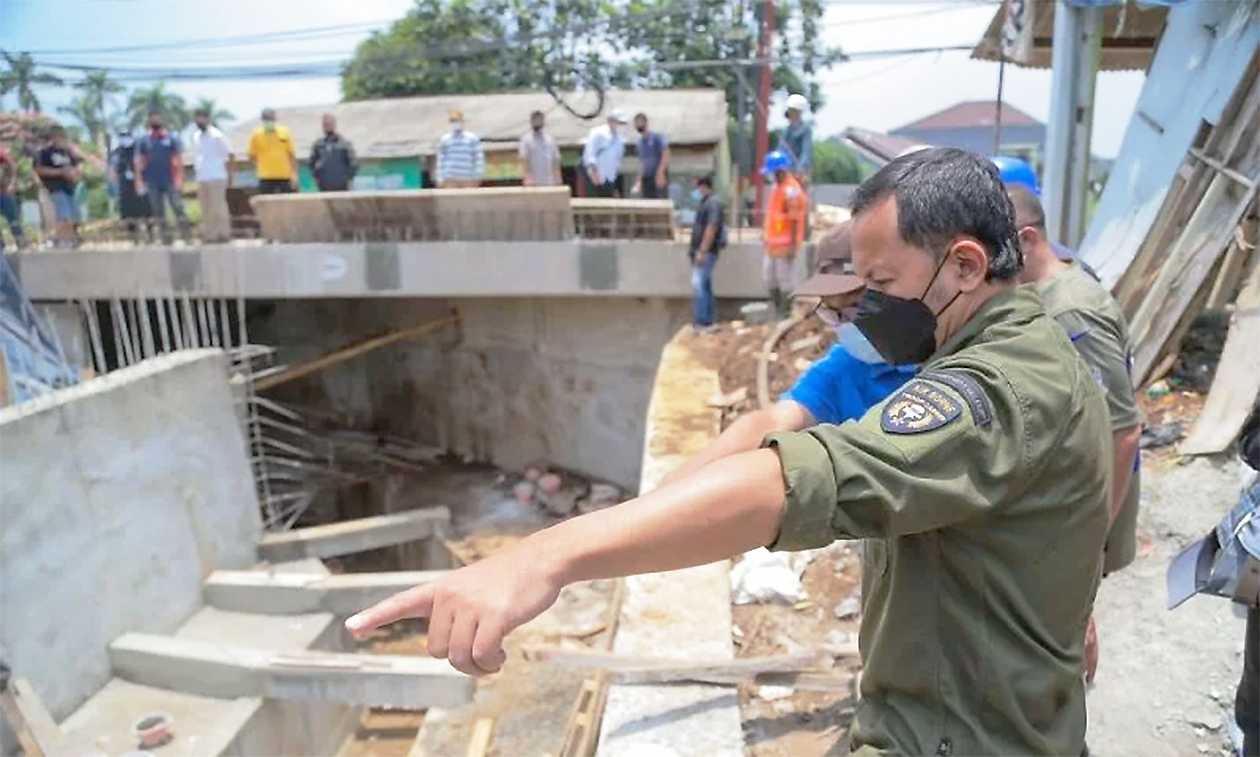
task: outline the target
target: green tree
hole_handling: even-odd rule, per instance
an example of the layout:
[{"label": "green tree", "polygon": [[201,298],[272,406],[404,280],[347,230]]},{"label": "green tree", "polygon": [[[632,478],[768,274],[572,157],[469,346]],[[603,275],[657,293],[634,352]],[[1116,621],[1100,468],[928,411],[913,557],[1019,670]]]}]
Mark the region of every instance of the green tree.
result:
[{"label": "green tree", "polygon": [[184,98],[176,93],[167,90],[165,82],[160,81],[148,88],[139,88],[131,92],[126,107],[128,125],[133,128],[141,126],[146,120],[150,112],[156,112],[162,115],[165,127],[174,132],[179,132],[188,124],[190,119]]},{"label": "green tree", "polygon": [[27,112],[37,113],[41,112],[41,104],[33,88],[40,85],[60,86],[64,83],[61,78],[50,73],[38,71],[31,55],[25,52],[14,54],[7,51],[0,51],[7,69],[0,73],[0,97],[12,91],[16,94],[19,108]]},{"label": "green tree", "polygon": [[[761,1],[749,0],[416,0],[415,5],[400,22],[362,42],[342,73],[342,94],[347,100],[424,94],[479,93],[550,86],[556,89],[589,89],[609,86],[716,87],[724,89],[732,112],[753,116],[758,67],[748,63],[755,57]],[[817,108],[823,102],[813,73],[838,59],[841,53],[820,43],[818,22],[824,12],[820,0],[782,0],[776,12],[777,46],[774,78],[775,88],[803,92]]]},{"label": "green tree", "polygon": [[88,94],[83,94],[71,99],[68,105],[59,107],[58,111],[69,116],[81,126],[87,139],[95,145],[103,145],[106,128],[106,123],[100,110]]},{"label": "green tree", "polygon": [[200,110],[204,110],[209,113],[210,119],[212,123],[219,124],[227,123],[235,120],[235,116],[232,112],[218,106],[217,102],[213,98],[201,97],[196,102],[192,110],[194,113]]},{"label": "green tree", "polygon": [[[77,118],[87,129],[92,136],[92,140],[108,151],[108,131],[114,120],[114,96],[125,91],[123,85],[112,79],[107,70],[99,69],[87,72],[80,81],[74,83],[74,87],[82,92],[81,96],[71,103],[70,107],[76,109],[82,108],[82,113],[61,109]],[[82,118],[91,112],[91,124]],[[74,104],[78,100],[82,101],[81,107]]]},{"label": "green tree", "polygon": [[823,140],[815,140],[813,147],[813,161],[812,180],[816,183],[859,184],[864,178],[860,163],[853,151],[834,137]]}]

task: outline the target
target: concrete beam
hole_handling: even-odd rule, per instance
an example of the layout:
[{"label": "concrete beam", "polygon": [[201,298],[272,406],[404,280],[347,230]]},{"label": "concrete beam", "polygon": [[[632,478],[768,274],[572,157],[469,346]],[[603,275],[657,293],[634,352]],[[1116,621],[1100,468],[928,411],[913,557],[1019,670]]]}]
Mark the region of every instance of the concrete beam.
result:
[{"label": "concrete beam", "polygon": [[284,652],[150,634],[128,633],[115,640],[108,648],[115,675],[133,682],[205,696],[228,698],[260,696],[279,699],[331,701],[354,705],[411,709],[458,706],[472,700],[476,682],[443,661],[421,657],[346,654],[312,651],[288,651]]},{"label": "concrete beam", "polygon": [[407,571],[332,575],[274,573],[262,571],[214,571],[203,586],[204,600],[213,607],[230,611],[284,615],[325,611],[341,616],[347,616],[378,602],[399,591],[437,580],[445,571]]},{"label": "concrete beam", "polygon": [[313,557],[324,558],[350,554],[424,539],[443,534],[450,521],[450,511],[444,507],[434,507],[346,521],[276,533],[265,534],[259,542],[259,554],[264,559],[277,562]]},{"label": "concrete beam", "polygon": [[[265,299],[311,298],[648,297],[691,298],[687,245],[679,242],[638,240],[570,240],[547,242],[434,242],[234,244],[179,247],[155,246],[114,251],[65,251],[7,256],[31,300],[167,297],[185,292],[194,297]],[[763,297],[760,242],[731,240],[714,270],[714,295],[731,298]]]}]

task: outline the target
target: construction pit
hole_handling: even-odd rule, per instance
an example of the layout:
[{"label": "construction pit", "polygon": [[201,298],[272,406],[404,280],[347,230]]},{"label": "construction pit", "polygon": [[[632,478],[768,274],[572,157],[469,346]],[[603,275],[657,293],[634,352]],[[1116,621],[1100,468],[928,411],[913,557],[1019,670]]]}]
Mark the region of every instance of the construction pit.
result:
[{"label": "construction pit", "polygon": [[[776,395],[829,348],[830,336],[809,318],[774,326],[725,321],[715,333],[698,335],[685,326],[685,303],[666,299],[200,301],[160,300],[41,306],[75,360],[95,366],[98,333],[106,374],[0,412],[0,495],[6,524],[0,544],[0,655],[10,669],[6,698],[27,726],[23,734],[2,731],[6,753],[29,741],[48,754],[128,754],[152,737],[156,754],[501,755],[627,754],[797,756],[842,754],[860,668],[856,646],[860,610],[858,546],[842,543],[765,565],[780,581],[758,587],[739,580],[764,554],[682,571],[570,586],[553,609],[510,635],[505,670],[475,681],[426,656],[423,622],[405,621],[356,643],[340,622],[362,607],[510,544],[534,530],[645,490],[741,414]],[[1162,560],[1213,519],[1213,502],[1227,496],[1238,468],[1216,463],[1186,467],[1159,453],[1146,457],[1142,554],[1122,593],[1101,593],[1105,675],[1091,714],[1090,743],[1126,747],[1141,729],[1144,753],[1173,754],[1227,737],[1222,696],[1238,671],[1229,611],[1169,617],[1157,603]],[[1137,614],[1162,629],[1165,652],[1203,638],[1190,664],[1159,669],[1203,693],[1205,704],[1185,709],[1158,699],[1134,709],[1129,676],[1142,680],[1149,641],[1124,619]],[[1146,404],[1152,422],[1193,414],[1202,400],[1181,392]],[[162,317],[171,343],[178,328],[184,349],[162,350]],[[152,357],[138,319],[153,319]],[[1213,492],[1185,509],[1186,491]]]},{"label": "construction pit", "polygon": [[[484,739],[490,754],[559,754],[622,753],[653,743],[682,754],[743,754],[738,683],[758,673],[728,667],[735,655],[729,565],[568,587],[555,608],[511,635],[506,670],[476,682],[424,654],[424,625],[411,620],[357,643],[342,630],[342,620],[359,609],[574,514],[613,504],[646,487],[717,433],[722,412],[716,373],[691,354],[685,301],[658,298],[230,300],[174,296],[39,305],[59,333],[69,361],[102,373],[75,386],[0,411],[4,472],[0,654],[8,668],[5,692],[26,727],[3,732],[5,751],[116,755],[144,747],[166,754],[458,754]],[[792,670],[818,665],[799,651],[787,663]]]}]

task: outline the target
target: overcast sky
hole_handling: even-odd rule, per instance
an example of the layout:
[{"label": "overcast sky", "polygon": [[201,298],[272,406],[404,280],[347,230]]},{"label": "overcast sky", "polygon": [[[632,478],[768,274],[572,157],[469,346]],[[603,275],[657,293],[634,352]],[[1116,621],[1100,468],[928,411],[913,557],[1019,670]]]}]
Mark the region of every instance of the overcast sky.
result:
[{"label": "overcast sky", "polygon": [[[370,30],[404,14],[412,0],[219,0],[195,3],[188,0],[0,0],[0,49],[59,51],[198,40],[345,25],[360,25],[313,39],[243,46],[119,52],[87,55],[56,53],[63,60],[103,66],[162,66],[297,62],[346,56]],[[970,60],[967,52],[944,52],[843,63],[821,74],[827,104],[815,117],[817,135],[829,135],[851,125],[885,132],[962,100],[993,99],[996,90],[997,64]],[[828,42],[850,52],[972,44],[982,35],[996,7],[971,0],[855,3],[829,1],[823,31]],[[240,118],[255,115],[262,107],[336,102],[341,95],[337,78],[182,82],[171,87],[191,100],[204,96],[213,98]],[[1107,158],[1115,155],[1144,78],[1140,72],[1102,73],[1098,79],[1093,152]],[[1041,121],[1048,115],[1050,72],[1007,66],[1005,96],[1009,102]],[[39,92],[48,111],[65,102],[70,93],[52,88]],[[14,107],[11,95],[5,105]]]}]

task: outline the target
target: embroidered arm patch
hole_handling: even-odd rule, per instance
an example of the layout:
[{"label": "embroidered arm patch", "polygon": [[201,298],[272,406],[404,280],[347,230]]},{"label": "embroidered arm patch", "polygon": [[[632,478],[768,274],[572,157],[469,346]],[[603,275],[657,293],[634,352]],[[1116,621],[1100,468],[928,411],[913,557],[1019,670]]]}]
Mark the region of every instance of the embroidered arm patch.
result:
[{"label": "embroidered arm patch", "polygon": [[886,433],[901,434],[915,434],[927,432],[944,426],[954,421],[961,415],[962,409],[956,400],[938,388],[925,381],[914,380],[898,391],[885,405],[881,418],[881,427]]},{"label": "embroidered arm patch", "polygon": [[987,427],[991,425],[993,416],[992,406],[989,399],[980,385],[974,378],[962,372],[943,370],[937,371],[927,371],[920,374],[920,378],[930,381],[935,381],[950,387],[962,395],[970,408],[975,424],[980,427]]}]

